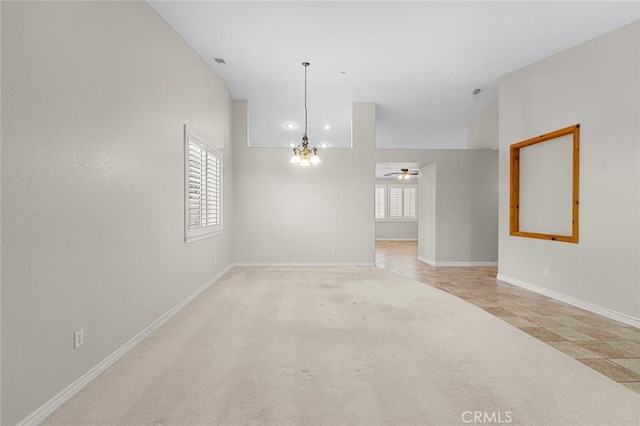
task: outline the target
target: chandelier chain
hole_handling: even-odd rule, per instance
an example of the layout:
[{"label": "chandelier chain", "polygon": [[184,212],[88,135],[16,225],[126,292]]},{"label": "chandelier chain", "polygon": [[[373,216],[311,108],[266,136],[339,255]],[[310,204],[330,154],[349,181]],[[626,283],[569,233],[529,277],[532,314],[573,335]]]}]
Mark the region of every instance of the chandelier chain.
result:
[{"label": "chandelier chain", "polygon": [[308,132],[308,117],[307,94],[307,84],[308,66],[311,65],[307,62],[302,63],[305,69],[304,72],[304,118],[305,121],[304,126],[304,132],[301,145],[293,146],[293,155],[291,158],[290,162],[305,167],[312,165],[317,166],[321,161],[317,153],[317,148],[313,147],[309,148],[308,143],[307,130]]},{"label": "chandelier chain", "polygon": [[307,71],[309,64],[310,63],[306,62],[302,64],[305,68],[304,97],[305,122],[305,124],[304,135],[307,136],[307,124],[308,120],[307,101]]}]

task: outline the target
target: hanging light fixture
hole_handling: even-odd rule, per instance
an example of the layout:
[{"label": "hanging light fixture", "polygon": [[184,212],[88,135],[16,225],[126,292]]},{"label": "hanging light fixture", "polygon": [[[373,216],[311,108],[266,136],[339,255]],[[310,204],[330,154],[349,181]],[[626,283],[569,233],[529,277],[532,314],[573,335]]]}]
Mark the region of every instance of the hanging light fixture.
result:
[{"label": "hanging light fixture", "polygon": [[305,122],[304,133],[302,139],[302,144],[295,147],[293,147],[293,155],[291,158],[290,162],[305,167],[319,164],[321,160],[317,153],[317,147],[308,148],[307,125],[307,69],[310,64],[307,61],[302,63],[305,69],[304,90],[304,100]]}]

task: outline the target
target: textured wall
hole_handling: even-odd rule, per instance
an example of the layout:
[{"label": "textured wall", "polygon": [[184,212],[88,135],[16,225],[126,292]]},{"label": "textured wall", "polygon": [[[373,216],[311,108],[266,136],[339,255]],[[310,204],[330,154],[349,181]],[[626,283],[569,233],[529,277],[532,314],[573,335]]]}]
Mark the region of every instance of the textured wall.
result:
[{"label": "textured wall", "polygon": [[[231,196],[226,197],[224,234],[189,244],[183,242],[184,217],[183,124],[190,124],[211,139],[223,144],[228,140],[230,97],[225,84],[145,2],[2,2],[2,417],[1,424],[15,424],[89,370],[231,263]],[[73,331],[84,327],[84,346],[73,350]],[[229,195],[231,179],[227,179],[224,193]]]}]

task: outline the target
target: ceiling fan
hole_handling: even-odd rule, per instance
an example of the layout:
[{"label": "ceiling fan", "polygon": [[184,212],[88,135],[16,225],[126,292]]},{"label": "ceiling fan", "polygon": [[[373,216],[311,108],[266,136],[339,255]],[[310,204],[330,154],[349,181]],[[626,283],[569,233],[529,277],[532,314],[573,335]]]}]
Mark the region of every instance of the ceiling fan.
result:
[{"label": "ceiling fan", "polygon": [[412,170],[404,168],[399,170],[401,171],[399,172],[395,172],[387,173],[383,176],[396,176],[397,174],[398,179],[408,179],[412,176],[414,175],[418,175],[418,170]]}]

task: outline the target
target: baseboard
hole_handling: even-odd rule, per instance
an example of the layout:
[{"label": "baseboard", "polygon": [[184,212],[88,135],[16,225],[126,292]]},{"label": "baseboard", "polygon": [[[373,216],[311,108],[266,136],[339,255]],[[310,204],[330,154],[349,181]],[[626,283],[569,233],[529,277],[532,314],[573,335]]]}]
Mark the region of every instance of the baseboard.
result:
[{"label": "baseboard", "polygon": [[432,260],[419,256],[417,258],[418,260],[431,266],[436,266],[436,262]]},{"label": "baseboard", "polygon": [[134,347],[178,312],[186,305],[230,270],[233,268],[233,263],[217,274],[172,308],[152,323],[142,331],[66,388],[46,402],[24,419],[16,425],[19,426],[27,426],[38,425],[45,421],[50,415],[75,395],[95,378],[105,371]]},{"label": "baseboard", "polygon": [[315,267],[338,266],[375,266],[375,262],[314,262],[310,263],[306,262],[237,262],[232,265],[235,267],[271,267],[275,266],[280,267],[296,267],[303,266],[307,267],[311,266]]},{"label": "baseboard", "polygon": [[416,238],[376,238],[375,241],[410,241],[414,242],[419,240]]},{"label": "baseboard", "polygon": [[497,279],[534,292],[557,300],[568,304],[611,319],[640,329],[640,318],[633,317],[629,315],[625,314],[597,305],[539,286],[514,278],[498,274]]},{"label": "baseboard", "polygon": [[428,259],[418,256],[418,260],[431,266],[438,267],[494,267],[498,266],[498,262],[463,262],[455,261],[453,262],[449,261],[439,262]]},{"label": "baseboard", "polygon": [[484,262],[486,261],[478,262],[462,262],[454,261],[452,262],[446,261],[442,262],[436,262],[435,266],[452,267],[497,267],[499,263],[495,262]]}]

